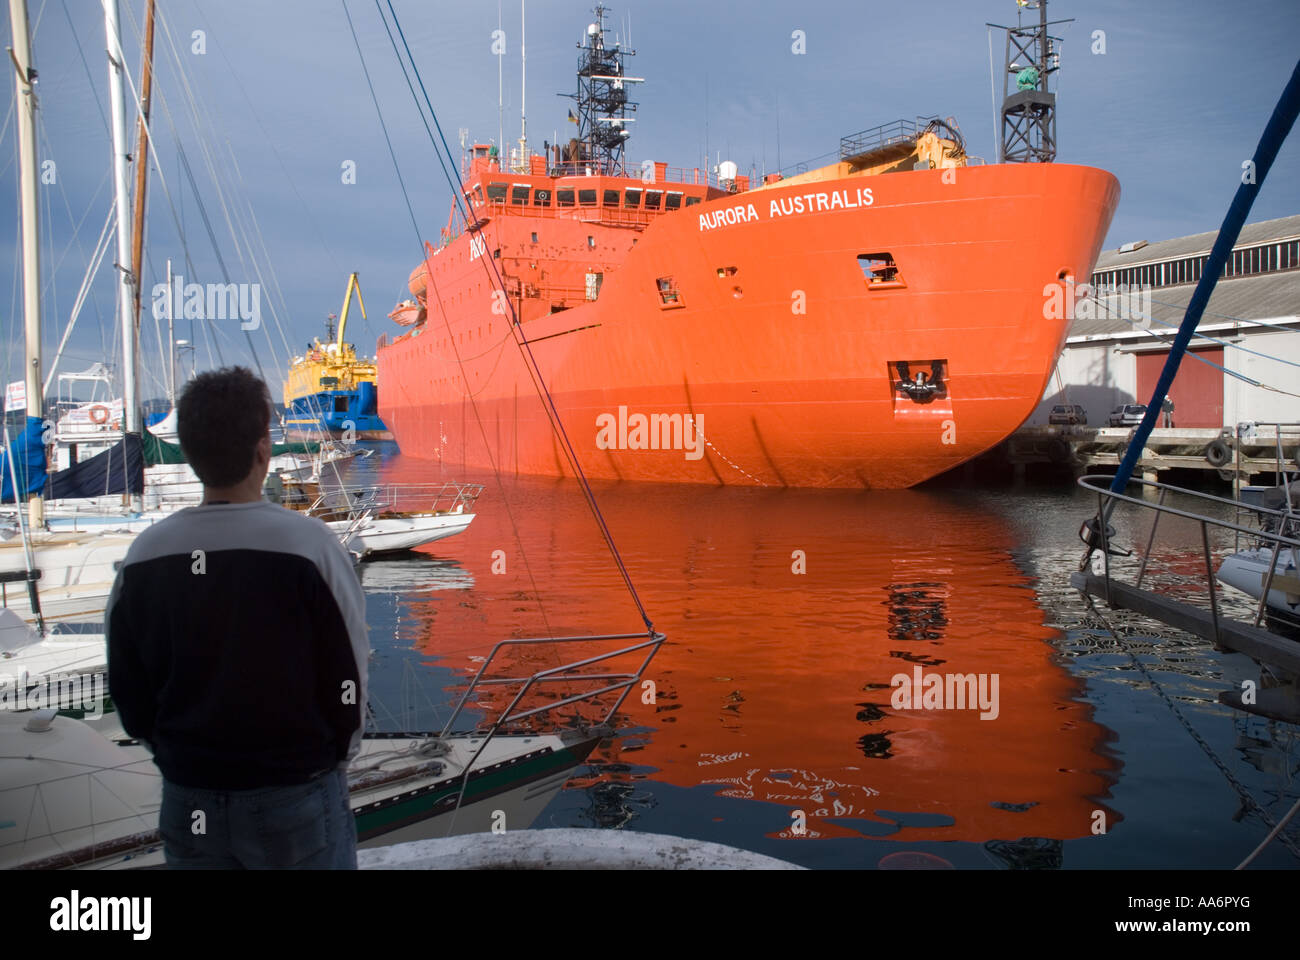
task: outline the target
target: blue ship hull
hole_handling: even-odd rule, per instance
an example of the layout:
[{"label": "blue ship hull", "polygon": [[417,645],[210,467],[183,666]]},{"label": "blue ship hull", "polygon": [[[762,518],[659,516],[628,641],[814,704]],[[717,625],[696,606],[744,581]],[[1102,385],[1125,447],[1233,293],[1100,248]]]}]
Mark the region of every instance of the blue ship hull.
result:
[{"label": "blue ship hull", "polygon": [[393,437],[377,413],[377,391],[373,383],[363,382],[354,390],[325,390],[298,398],[286,407],[285,433],[293,439],[317,437],[323,432],[336,438],[350,432],[359,440],[389,440]]}]

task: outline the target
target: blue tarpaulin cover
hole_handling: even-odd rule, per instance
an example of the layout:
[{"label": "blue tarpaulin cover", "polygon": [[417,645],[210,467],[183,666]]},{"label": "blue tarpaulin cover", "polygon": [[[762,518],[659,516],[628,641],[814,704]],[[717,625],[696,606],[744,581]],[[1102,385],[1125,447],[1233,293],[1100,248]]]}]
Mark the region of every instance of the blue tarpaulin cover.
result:
[{"label": "blue tarpaulin cover", "polygon": [[0,502],[14,502],[14,476],[16,471],[21,499],[25,499],[28,494],[40,492],[45,486],[47,479],[41,418],[28,416],[26,420],[26,427],[16,438],[12,438],[9,449],[0,451],[0,470],[3,476],[3,482],[0,486]]}]

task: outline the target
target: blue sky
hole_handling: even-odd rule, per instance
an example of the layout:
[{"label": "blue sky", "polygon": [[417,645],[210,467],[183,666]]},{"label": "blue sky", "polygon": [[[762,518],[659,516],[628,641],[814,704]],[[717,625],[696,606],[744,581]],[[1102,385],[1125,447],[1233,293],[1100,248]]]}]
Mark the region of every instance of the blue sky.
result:
[{"label": "blue sky", "polygon": [[[160,164],[151,170],[145,290],[158,281],[169,256],[189,280],[220,281],[218,260],[175,145],[183,145],[222,260],[235,283],[259,280],[246,245],[257,247],[261,278],[278,288],[263,291],[263,329],[254,333],[257,355],[275,391],[286,363],[339,307],[348,271],[360,271],[369,319],[351,321],[349,338],[368,354],[421,254],[340,0],[160,0],[154,130]],[[843,135],[898,118],[933,114],[956,117],[973,154],[994,157],[987,22],[1014,23],[1014,0],[704,4],[682,0],[622,0],[606,22],[623,37],[630,16],[633,76],[646,77],[628,157],[695,167],[706,153],[769,172],[834,151]],[[1124,194],[1106,246],[1216,229],[1300,49],[1300,2],[1052,0],[1051,17],[1076,19],[1055,29],[1064,37],[1059,92],[1059,160],[1102,167],[1117,175]],[[57,182],[42,189],[47,370],[108,210],[110,154],[102,13],[97,0],[28,0],[40,83],[40,159],[56,161]],[[497,2],[392,0],[453,150],[462,127],[478,142],[497,139]],[[346,0],[424,239],[435,240],[448,215],[450,193],[412,101],[373,0]],[[532,0],[526,5],[529,143],[570,135],[562,93],[573,91],[577,43],[592,15],[587,0]],[[8,304],[4,380],[18,378],[21,360],[20,296],[15,289],[17,168],[12,116],[3,131],[0,249],[0,302]],[[59,369],[77,369],[116,352],[111,256],[97,278]],[[1300,134],[1292,134],[1252,211],[1251,222],[1300,212]],[[519,138],[519,2],[501,6],[506,140]],[[143,321],[144,397],[160,394],[160,348],[147,305]],[[143,0],[121,0],[123,41],[133,76],[138,73]],[[249,362],[249,349],[236,321],[219,321],[215,340],[225,361]],[[805,31],[806,54],[791,52],[794,30]],[[217,353],[203,344],[198,366],[217,363]],[[355,162],[355,183],[343,184],[343,162]],[[1105,54],[1092,53],[1096,30],[1105,33]],[[188,274],[178,223],[197,275]],[[205,52],[195,53],[195,30],[202,30]]]}]

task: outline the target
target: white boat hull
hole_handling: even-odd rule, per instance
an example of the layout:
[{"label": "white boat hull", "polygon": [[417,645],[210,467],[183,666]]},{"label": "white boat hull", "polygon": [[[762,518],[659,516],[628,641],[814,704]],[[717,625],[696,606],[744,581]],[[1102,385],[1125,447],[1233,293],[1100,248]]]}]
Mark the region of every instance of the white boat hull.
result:
[{"label": "white boat hull", "polygon": [[[131,532],[78,531],[57,529],[32,536],[32,561],[41,575],[37,583],[41,613],[47,621],[81,622],[100,622],[118,569],[135,536]],[[35,620],[26,586],[23,582],[0,583],[0,604],[12,610],[30,622]],[[0,544],[0,572],[15,573],[28,569],[28,557],[18,537]]]},{"label": "white boat hull", "polygon": [[[118,744],[83,722],[58,716],[44,733],[26,730],[32,712],[0,714],[0,853],[0,870],[23,866],[116,869],[164,865],[162,846],[156,831],[162,788],[161,776],[143,746]],[[590,737],[544,735],[494,737],[474,760],[482,738],[369,737],[349,769],[351,800],[362,847],[493,830],[526,829],[588,754],[596,739]],[[463,808],[456,809],[466,765],[473,762]]]},{"label": "white boat hull", "polygon": [[[443,514],[419,514],[402,517],[382,517],[372,518],[356,533],[356,544],[360,547],[363,556],[388,552],[407,551],[462,532],[466,529],[475,518],[474,514],[458,513]],[[348,521],[334,521],[328,525],[339,532],[348,528]]]},{"label": "white boat hull", "polygon": [[[1216,576],[1221,582],[1259,600],[1272,558],[1272,550],[1257,549],[1238,552],[1224,559]],[[1273,576],[1273,582],[1266,601],[1266,610],[1284,622],[1294,625],[1300,623],[1300,581],[1295,560],[1290,551],[1283,550],[1279,555]]]}]

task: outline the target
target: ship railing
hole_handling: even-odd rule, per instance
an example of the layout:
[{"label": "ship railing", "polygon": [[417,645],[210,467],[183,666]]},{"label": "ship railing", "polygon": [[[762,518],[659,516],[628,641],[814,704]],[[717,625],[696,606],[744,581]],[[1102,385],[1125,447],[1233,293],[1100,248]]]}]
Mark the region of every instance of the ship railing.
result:
[{"label": "ship railing", "polygon": [[722,188],[716,174],[707,169],[674,167],[670,166],[666,169],[665,182],[695,185],[705,185],[717,188]]},{"label": "ship railing", "polygon": [[938,117],[918,117],[913,120],[901,119],[887,123],[841,138],[840,151],[840,159],[862,155],[881,148],[901,143],[915,142],[929,123]]},{"label": "ship railing", "polygon": [[492,202],[491,207],[494,216],[507,215],[519,215],[531,218],[573,220],[619,226],[646,226],[657,216],[676,211],[665,208],[656,210],[630,209],[615,205],[585,204],[540,207],[535,205],[509,204],[502,202]]},{"label": "ship railing", "polygon": [[[1280,564],[1285,558],[1300,569],[1300,517],[1291,502],[1289,484],[1283,487],[1288,497],[1280,510],[1151,480],[1131,478],[1123,493],[1109,490],[1112,476],[1090,475],[1079,478],[1078,485],[1097,495],[1098,513],[1080,533],[1089,547],[1079,570],[1084,575],[1091,562],[1098,595],[1114,606],[1117,583],[1137,591],[1160,592],[1177,604],[1208,609],[1212,640],[1222,647],[1226,628],[1241,623],[1225,616],[1216,578],[1215,559],[1235,551],[1235,543],[1242,539],[1269,553],[1269,566],[1261,581],[1261,591],[1249,626],[1258,629],[1267,610],[1267,600]],[[1145,531],[1146,544],[1137,561],[1131,585],[1120,574],[1124,572],[1113,558],[1127,555],[1123,549],[1116,549],[1121,521],[1136,543]],[[1157,535],[1163,518],[1177,518],[1183,537],[1157,549]],[[1257,527],[1239,523],[1241,510],[1256,515]],[[1195,550],[1188,551],[1186,534],[1189,527],[1197,533]],[[1180,506],[1168,503],[1171,494]],[[1199,593],[1203,581],[1204,599]],[[1152,590],[1153,583],[1164,589]]]},{"label": "ship railing", "polygon": [[653,170],[653,179],[645,182],[648,187],[657,183],[695,185],[720,186],[717,176],[709,169],[696,167],[690,168],[670,166],[660,161],[636,162],[628,161],[621,168],[610,165],[603,167],[596,163],[568,161],[550,164],[547,175],[555,179],[581,177],[614,177],[632,179],[643,179],[643,171]]}]

